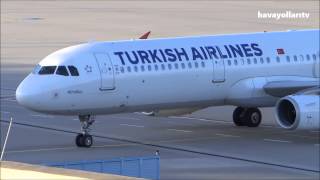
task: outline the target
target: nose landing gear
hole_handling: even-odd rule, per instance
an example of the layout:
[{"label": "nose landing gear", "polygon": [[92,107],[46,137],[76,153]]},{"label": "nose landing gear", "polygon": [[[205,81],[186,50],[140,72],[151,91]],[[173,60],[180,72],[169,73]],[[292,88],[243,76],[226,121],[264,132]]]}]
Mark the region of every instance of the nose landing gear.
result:
[{"label": "nose landing gear", "polygon": [[260,110],[257,108],[248,108],[238,107],[234,110],[233,115],[233,120],[235,125],[238,126],[259,127],[258,126],[260,125],[262,117]]},{"label": "nose landing gear", "polygon": [[75,142],[78,147],[86,147],[88,148],[92,146],[93,142],[93,137],[89,134],[90,128],[89,128],[94,122],[94,116],[88,115],[79,115],[79,121],[80,119],[82,133],[79,133],[76,137]]}]

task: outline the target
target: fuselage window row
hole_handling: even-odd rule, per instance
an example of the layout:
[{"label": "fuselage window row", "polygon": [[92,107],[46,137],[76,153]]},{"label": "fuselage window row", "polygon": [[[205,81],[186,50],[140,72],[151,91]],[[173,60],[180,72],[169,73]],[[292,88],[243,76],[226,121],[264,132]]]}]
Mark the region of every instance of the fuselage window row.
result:
[{"label": "fuselage window row", "polygon": [[[303,55],[298,55],[300,56],[295,55],[291,57],[292,56],[288,56],[290,55],[285,56],[286,62],[290,63],[291,61],[292,59],[294,63],[299,61],[303,62],[304,60],[309,61],[312,59],[314,62],[317,59],[316,54],[311,54],[313,55],[307,54],[305,56]],[[265,64],[263,63],[270,64],[271,62],[270,56],[265,58],[261,57],[259,63],[257,58],[250,59],[249,57],[245,62],[242,58],[241,60],[241,65],[261,64]],[[240,65],[239,60],[238,59],[234,59],[232,63],[232,60],[227,60],[227,62],[228,66],[232,66],[232,65],[236,66]],[[281,58],[280,56],[276,56],[275,58],[277,63],[282,63]]]},{"label": "fuselage window row", "polygon": [[196,69],[200,67],[204,68],[206,67],[206,63],[202,61],[200,64],[198,62],[194,62],[194,64],[190,62],[188,64],[182,63],[167,64],[167,66],[164,64],[160,64],[150,65],[144,66],[146,65],[141,65],[139,69],[138,66],[127,66],[126,68],[122,66],[120,67],[120,71],[121,73],[125,73],[125,71],[129,73],[133,72],[137,72],[154,71],[152,70],[156,71],[163,70],[161,71],[176,69],[176,70],[181,69],[191,69],[195,68]]},{"label": "fuselage window row", "polygon": [[[204,68],[206,67],[206,63],[202,61],[200,64],[197,62],[191,63],[193,62],[183,63],[178,63],[170,64],[172,63],[165,64],[145,65],[141,65],[140,68],[138,66],[134,66],[120,67],[120,72],[122,73],[129,72],[127,73],[135,72],[156,71],[164,71],[168,70],[169,71],[175,69],[175,70],[182,69],[182,70],[187,69],[196,69],[200,67]],[[266,64],[270,64],[271,62],[271,58],[269,57],[260,57],[260,59],[254,58],[240,59],[228,60],[224,60],[226,61],[228,66],[232,66],[232,65],[236,66],[241,65],[249,65]],[[289,56],[291,55],[281,56],[276,56],[275,58],[275,62],[278,63],[284,62],[286,61],[287,63],[294,62],[303,62],[304,60],[309,61],[314,60],[312,61],[317,61],[317,55],[315,54],[307,54],[305,55],[297,55]],[[282,62],[282,57],[286,59]],[[69,70],[71,72],[70,67]]]}]

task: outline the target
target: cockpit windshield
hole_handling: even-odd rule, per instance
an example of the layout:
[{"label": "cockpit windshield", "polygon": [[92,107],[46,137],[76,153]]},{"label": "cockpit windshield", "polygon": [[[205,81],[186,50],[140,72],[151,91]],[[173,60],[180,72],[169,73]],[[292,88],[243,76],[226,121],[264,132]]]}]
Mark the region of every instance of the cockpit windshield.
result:
[{"label": "cockpit windshield", "polygon": [[40,72],[41,67],[38,63],[33,70],[32,73],[34,74],[38,74],[39,70]]},{"label": "cockpit windshield", "polygon": [[79,73],[76,67],[74,66],[68,66],[68,68],[72,76],[79,76]]},{"label": "cockpit windshield", "polygon": [[70,76],[79,76],[79,73],[76,67],[72,65],[66,66],[42,66],[38,64],[33,70],[32,72],[33,74],[46,75],[54,74],[66,76],[72,75]]},{"label": "cockpit windshield", "polygon": [[56,66],[42,66],[39,72],[38,73],[38,74],[43,75],[54,74],[55,70],[56,70]]},{"label": "cockpit windshield", "polygon": [[64,66],[58,66],[56,73],[58,75],[69,76],[69,74],[66,67]]}]

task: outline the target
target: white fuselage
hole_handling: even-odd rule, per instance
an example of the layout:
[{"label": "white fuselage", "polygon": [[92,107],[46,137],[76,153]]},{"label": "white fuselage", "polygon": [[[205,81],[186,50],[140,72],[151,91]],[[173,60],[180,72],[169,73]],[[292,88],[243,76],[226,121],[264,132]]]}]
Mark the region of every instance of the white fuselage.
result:
[{"label": "white fuselage", "polygon": [[156,110],[163,109],[205,107],[219,105],[234,105],[248,107],[259,107],[274,106],[279,97],[270,96],[264,92],[263,87],[267,82],[273,81],[294,80],[313,81],[319,78],[319,41],[319,30],[308,30],[304,31],[272,32],[259,33],[176,38],[89,43],[69,47],[58,51],[48,56],[39,63],[40,66],[64,66],[73,65],[79,70],[79,76],[62,76],[57,74],[38,75],[37,70],[29,75],[19,86],[17,90],[17,101],[29,108],[39,112],[72,115],[99,114]]}]

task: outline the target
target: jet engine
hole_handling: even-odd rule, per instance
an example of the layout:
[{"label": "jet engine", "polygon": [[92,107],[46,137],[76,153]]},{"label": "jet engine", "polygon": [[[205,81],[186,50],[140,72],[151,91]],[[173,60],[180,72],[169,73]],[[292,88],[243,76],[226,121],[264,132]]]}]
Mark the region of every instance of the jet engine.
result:
[{"label": "jet engine", "polygon": [[319,95],[289,95],[282,98],[277,102],[276,107],[276,119],[278,124],[283,128],[292,130],[295,129],[319,129],[320,127],[319,105],[320,97]]}]

